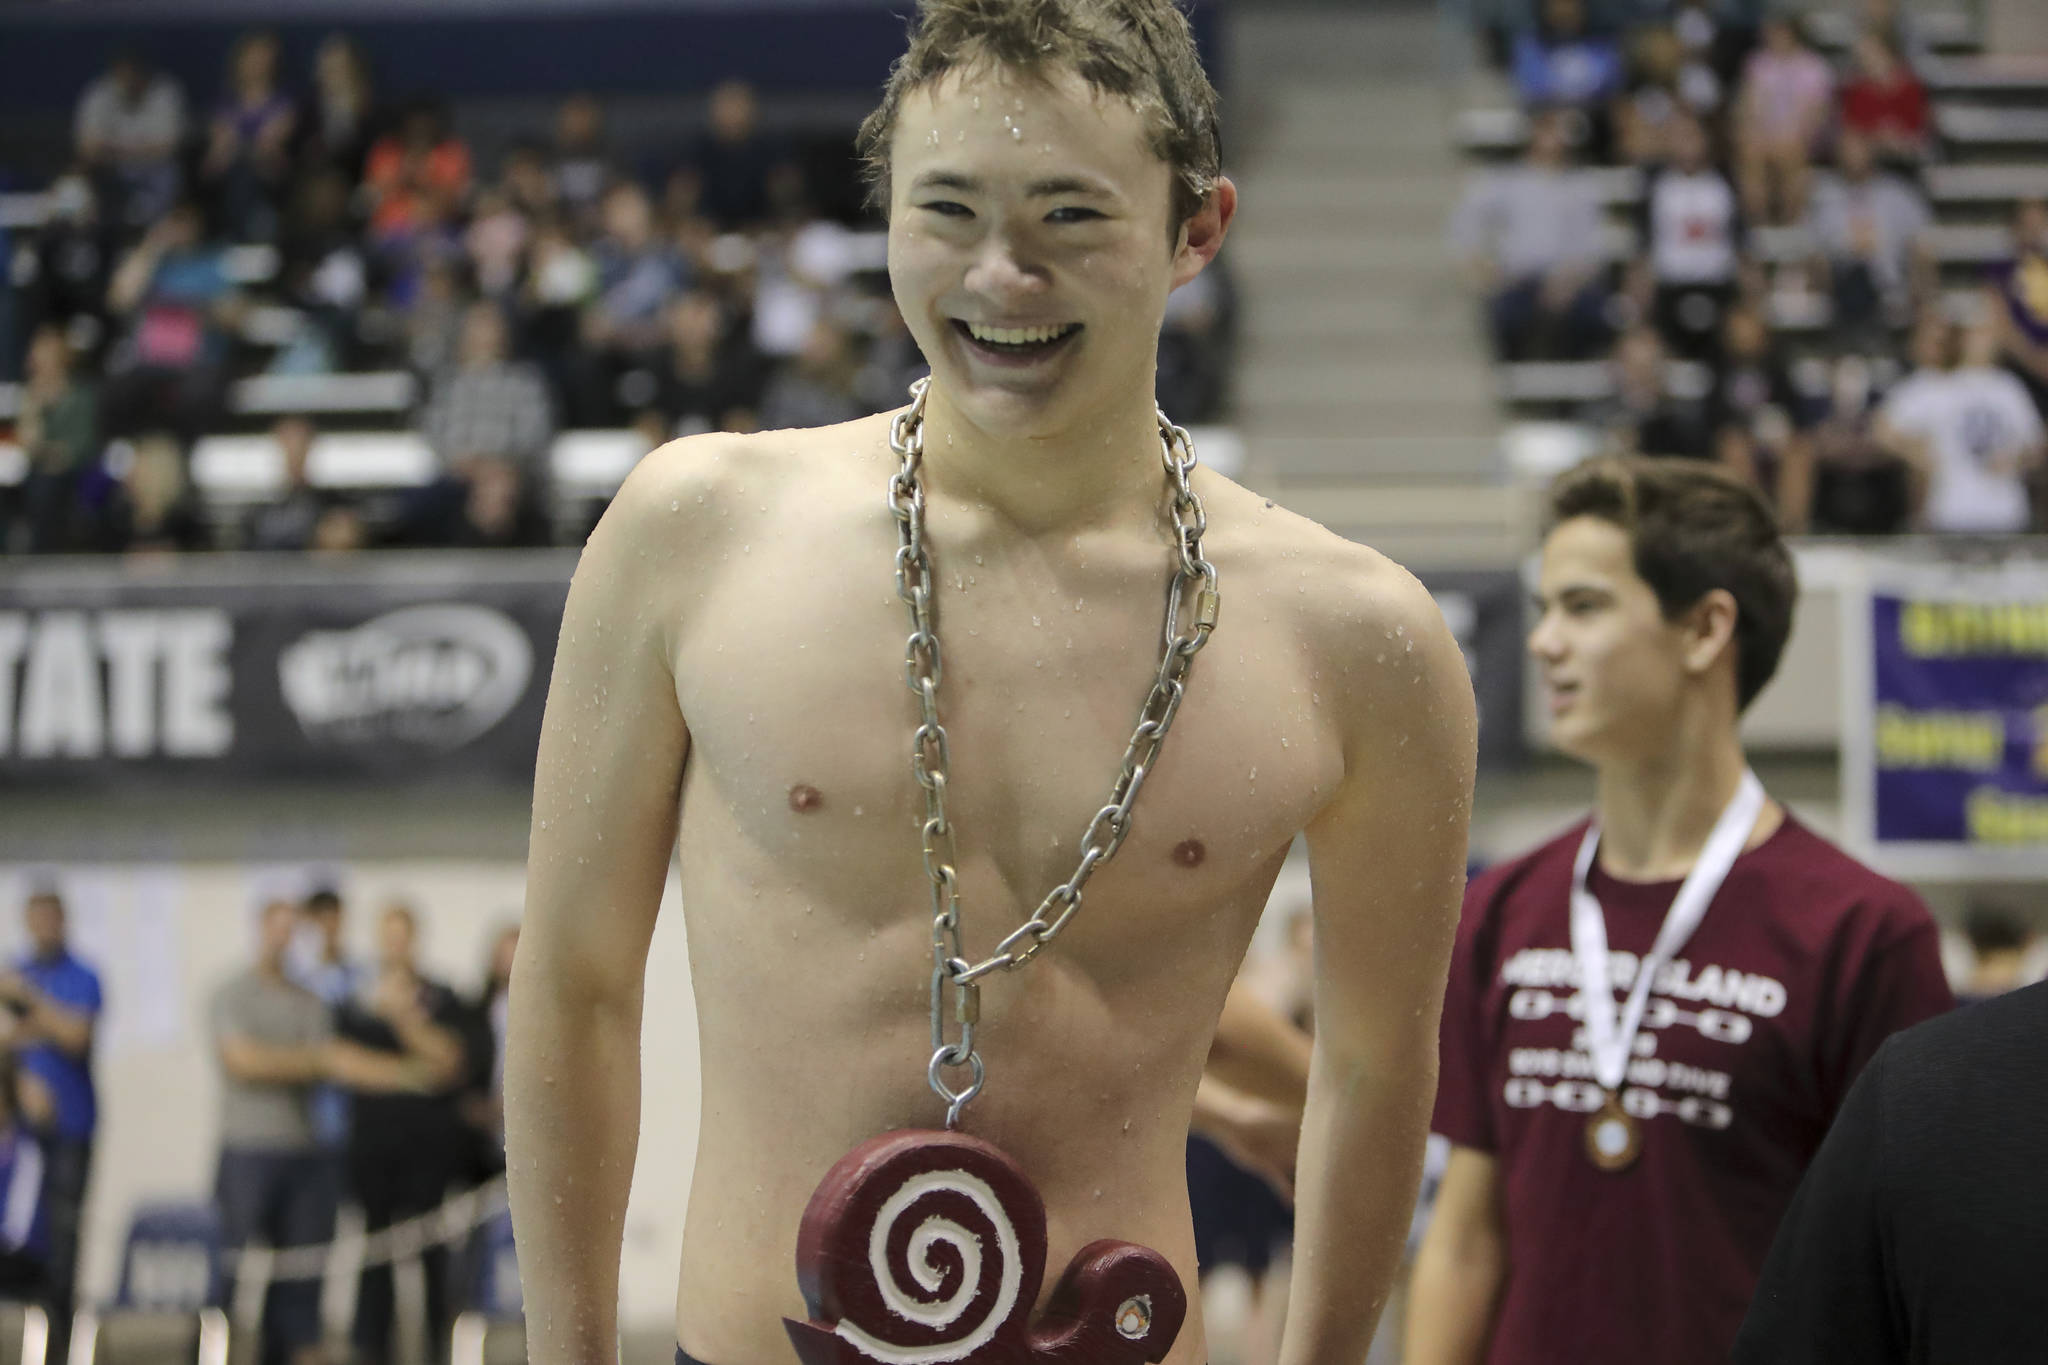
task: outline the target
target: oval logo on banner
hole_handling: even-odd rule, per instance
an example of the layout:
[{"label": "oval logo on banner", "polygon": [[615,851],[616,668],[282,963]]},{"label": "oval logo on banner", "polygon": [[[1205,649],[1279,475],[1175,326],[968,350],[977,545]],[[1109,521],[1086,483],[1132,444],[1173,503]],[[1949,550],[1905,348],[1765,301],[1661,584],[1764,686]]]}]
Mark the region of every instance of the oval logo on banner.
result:
[{"label": "oval logo on banner", "polygon": [[281,650],[279,668],[283,697],[307,736],[316,742],[340,746],[396,740],[440,750],[453,749],[479,736],[503,719],[523,696],[532,673],[533,653],[526,632],[502,611],[471,604],[431,604],[395,610],[349,630],[311,632]]}]

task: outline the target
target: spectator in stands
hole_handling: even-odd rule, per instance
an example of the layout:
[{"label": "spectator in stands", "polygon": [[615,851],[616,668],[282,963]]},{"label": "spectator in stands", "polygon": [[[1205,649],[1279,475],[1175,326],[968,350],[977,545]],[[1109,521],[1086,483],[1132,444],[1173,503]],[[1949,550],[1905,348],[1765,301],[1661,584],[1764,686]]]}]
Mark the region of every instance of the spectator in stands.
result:
[{"label": "spectator in stands", "polygon": [[1881,344],[1886,335],[1912,317],[1917,303],[1932,296],[1936,283],[1936,268],[1928,237],[1934,222],[1930,207],[1917,189],[1900,176],[1878,169],[1874,144],[1859,132],[1843,131],[1837,146],[1838,174],[1820,176],[1813,189],[1808,225],[1833,302],[1833,327],[1837,336],[1865,345]]},{"label": "spectator in stands", "polygon": [[27,456],[28,470],[19,491],[26,551],[52,552],[82,548],[80,487],[100,455],[99,406],[95,388],[75,373],[70,346],[59,328],[45,325],[31,339],[15,434]]},{"label": "spectator in stands", "polygon": [[140,230],[161,215],[177,199],[180,180],[179,154],[185,134],[186,109],[182,91],[172,76],[152,71],[140,49],[124,48],[115,55],[108,72],[86,88],[78,104],[75,119],[75,143],[79,163],[98,179],[102,197],[121,231]]},{"label": "spectator in stands", "polygon": [[482,1032],[478,1045],[487,1050],[488,1064],[478,1069],[462,1099],[462,1111],[471,1136],[472,1166],[468,1173],[469,1183],[478,1183],[505,1172],[503,1091],[505,1044],[512,966],[521,930],[515,921],[500,928],[491,936],[482,986],[470,1012]]},{"label": "spectator in stands", "polygon": [[480,300],[466,311],[458,367],[435,382],[421,419],[421,433],[443,463],[444,476],[422,493],[408,517],[413,538],[439,544],[545,544],[542,513],[547,475],[545,461],[555,430],[549,395],[538,371],[510,358],[505,316],[495,303]]},{"label": "spectator in stands", "polygon": [[1761,312],[1752,304],[1739,304],[1729,310],[1724,326],[1721,365],[1715,377],[1708,416],[1714,435],[1716,458],[1734,473],[1782,506],[1781,489],[1790,482],[1811,480],[1810,430],[1815,413],[1795,388],[1783,359],[1774,352],[1770,332]]},{"label": "spectator in stands", "polygon": [[1502,361],[1586,357],[1596,352],[1604,336],[1601,243],[1605,222],[1597,188],[1587,175],[1572,168],[1564,115],[1552,111],[1535,118],[1523,164],[1513,168],[1486,172],[1469,186],[1451,224],[1451,238],[1487,299],[1495,348]]},{"label": "spectator in stands", "polygon": [[1980,901],[1966,907],[1962,926],[1971,952],[1968,973],[1957,989],[1959,1003],[1979,1001],[2009,992],[2039,980],[2039,965],[2034,959],[2039,936],[2023,918],[1997,905]]},{"label": "spectator in stands", "polygon": [[739,80],[727,80],[712,91],[708,125],[689,161],[698,181],[698,200],[705,214],[724,231],[742,231],[768,220],[768,177],[778,162],[776,151],[760,134],[760,100],[754,96],[754,87]]},{"label": "spectator in stands", "polygon": [[1612,140],[1608,104],[1621,92],[1625,67],[1619,45],[1610,37],[1591,30],[1583,0],[1542,0],[1539,23],[1516,38],[1512,58],[1512,73],[1517,93],[1525,108],[1573,110],[1585,134],[1577,139],[1595,160],[1606,160]]},{"label": "spectator in stands", "polygon": [[212,428],[224,401],[230,330],[238,325],[244,309],[221,252],[201,240],[201,217],[194,204],[181,203],[155,224],[114,273],[108,292],[109,311],[119,318],[125,333],[108,366],[107,420],[116,435],[165,426],[192,440]]},{"label": "spectator in stands", "polygon": [[1840,357],[1834,363],[1827,412],[1814,428],[1812,441],[1814,476],[1810,488],[1788,483],[1780,488],[1780,518],[1791,529],[1837,534],[1892,535],[1906,528],[1912,507],[1908,466],[1882,444],[1876,429],[1875,378],[1870,360],[1853,354]]},{"label": "spectator in stands", "polygon": [[1690,53],[1673,25],[1655,25],[1640,30],[1636,35],[1629,88],[1616,107],[1618,149],[1623,160],[1643,168],[1663,163],[1671,158],[1670,127],[1673,116],[1684,112],[1706,121],[1717,116],[1723,97],[1722,82],[1706,58]]},{"label": "spectator in stands", "polygon": [[434,253],[423,262],[404,310],[406,357],[409,366],[421,377],[431,382],[455,366],[459,352],[465,315],[471,303],[458,259]]},{"label": "spectator in stands", "polygon": [[[371,973],[367,965],[354,959],[346,950],[345,903],[337,890],[324,886],[313,889],[302,902],[300,931],[293,942],[290,976],[334,1011],[367,989]],[[352,1114],[349,1093],[342,1085],[328,1084],[316,1088],[311,1098],[311,1121],[320,1146],[339,1168],[346,1148]]]},{"label": "spectator in stands", "polygon": [[[420,1088],[434,1070],[431,1061],[407,1054],[395,1055],[336,1040],[334,1015],[326,1003],[287,976],[287,960],[298,918],[297,906],[279,899],[264,905],[259,918],[256,961],[217,988],[209,1012],[211,1033],[221,1069],[220,1148],[215,1189],[224,1246],[234,1252],[258,1243],[277,1249],[320,1246],[334,1237],[342,1171],[322,1147],[312,1117],[316,1083],[342,1078],[361,1089],[393,1093]],[[294,1278],[271,1283],[262,1309],[260,1365],[316,1365],[323,1360],[319,1278]],[[234,1304],[233,1269],[228,1270],[224,1300]]]},{"label": "spectator in stands", "polygon": [[667,306],[687,284],[685,265],[656,233],[652,207],[644,190],[635,182],[621,182],[607,193],[604,203],[605,234],[593,252],[598,288],[582,319],[582,343],[572,405],[578,425],[615,426],[622,416],[614,385],[626,369],[647,363],[665,340]]},{"label": "spectator in stands", "polygon": [[1844,131],[1868,139],[1879,159],[1912,167],[1925,158],[1929,146],[1930,112],[1926,89],[1901,54],[1895,40],[1880,28],[1865,28],[1854,48],[1855,69],[1842,91],[1841,124]]},{"label": "spectator in stands", "polygon": [[767,380],[767,363],[744,333],[731,326],[717,298],[700,290],[680,296],[668,310],[669,338],[667,348],[652,368],[652,398],[647,407],[657,414],[662,440],[709,431],[750,431],[759,427],[758,414]]},{"label": "spectator in stands", "polygon": [[1877,32],[1887,38],[1906,64],[1916,72],[1928,71],[1933,56],[1923,18],[1919,14],[1903,11],[1897,0],[1862,0],[1860,26],[1863,31]]},{"label": "spectator in stands", "polygon": [[1653,310],[1657,327],[1673,350],[1692,358],[1712,359],[1718,346],[1723,316],[1737,295],[1741,280],[1744,229],[1736,194],[1721,171],[1712,163],[1707,132],[1698,119],[1680,113],[1670,120],[1671,162],[1652,177],[1643,201],[1643,235],[1655,291]]},{"label": "spectator in stands", "polygon": [[795,361],[770,380],[761,404],[760,422],[763,430],[819,427],[850,421],[868,414],[853,389],[859,363],[852,337],[843,326],[828,318],[821,318],[813,327],[804,348]]},{"label": "spectator in stands", "polygon": [[600,210],[613,176],[602,107],[592,95],[580,94],[565,100],[558,110],[553,153],[552,181],[555,199],[580,231],[598,230]]},{"label": "spectator in stands", "polygon": [[317,432],[312,421],[302,414],[280,417],[271,430],[282,460],[285,482],[277,497],[255,508],[248,516],[243,537],[244,548],[262,551],[303,551],[313,547],[319,525],[330,512],[345,505],[338,497],[313,485],[308,475],[309,458]]},{"label": "spectator in stands", "polygon": [[1714,75],[1722,93],[1721,103],[1738,78],[1742,64],[1755,38],[1754,27],[1748,17],[1749,6],[1737,0],[1677,0],[1670,8],[1669,23],[1681,42],[1688,65],[1703,65]]},{"label": "spectator in stands", "polygon": [[2048,205],[2037,199],[2024,200],[2016,207],[2013,234],[2013,260],[1999,269],[1996,276],[1997,297],[1993,312],[2000,330],[2005,364],[2026,384],[2040,412],[2048,413]]},{"label": "spectator in stands", "polygon": [[0,977],[0,1004],[16,1017],[12,1042],[24,1078],[32,1076],[50,1095],[49,1121],[39,1137],[44,1163],[42,1201],[48,1236],[48,1300],[52,1308],[50,1358],[62,1360],[73,1311],[82,1219],[98,1117],[92,1062],[95,1032],[103,1001],[99,975],[69,950],[64,899],[54,888],[31,890],[24,907],[30,950]]},{"label": "spectator in stands", "polygon": [[527,257],[531,228],[528,220],[503,190],[492,188],[478,193],[470,222],[464,234],[464,248],[480,293],[506,307],[513,303]]},{"label": "spectator in stands", "polygon": [[[2042,462],[2047,432],[2023,384],[1997,364],[1999,345],[1995,328],[1987,319],[1962,329],[1956,368],[1943,372],[1924,363],[1935,358],[1930,343],[1919,357],[1923,366],[1887,396],[1879,418],[1878,439],[1913,470],[1912,518],[1915,528],[1938,533],[1992,534],[2025,532],[2032,520],[2027,484]],[[1923,332],[1941,324],[1929,322]]]},{"label": "spectator in stands", "polygon": [[732,231],[755,227],[767,219],[770,207],[769,185],[772,173],[785,157],[760,134],[758,100],[751,85],[735,80],[719,84],[710,94],[708,131],[698,142],[690,163],[699,179],[702,210],[721,230]]},{"label": "spectator in stands", "polygon": [[1735,114],[1737,162],[1744,211],[1757,224],[1798,222],[1804,215],[1811,168],[1833,112],[1833,75],[1824,59],[1807,47],[1792,19],[1774,17],[1763,24],[1761,47],[1747,59]]},{"label": "spectator in stands", "polygon": [[359,346],[359,323],[369,287],[370,264],[350,220],[350,181],[331,165],[311,169],[296,185],[281,244],[280,284],[283,295],[306,318],[299,337],[271,363],[272,373],[323,373],[346,368]]},{"label": "spectator in stands", "polygon": [[46,1087],[21,1069],[12,1051],[0,1048],[0,1295],[12,1300],[37,1301],[46,1295],[49,1276],[49,1229],[45,1193],[47,1162],[36,1131],[48,1123],[50,1099]]},{"label": "spectator in stands", "polygon": [[520,300],[524,347],[548,377],[552,393],[567,395],[573,393],[584,363],[579,342],[584,311],[597,291],[597,270],[588,253],[577,244],[564,221],[551,210],[536,217]]},{"label": "spectator in stands", "polygon": [[368,152],[377,132],[375,92],[368,61],[358,43],[338,31],[324,38],[316,51],[312,71],[312,90],[305,121],[302,154],[312,166],[339,172],[352,187],[363,179]]},{"label": "spectator in stands", "polygon": [[97,547],[106,552],[133,555],[160,555],[208,549],[212,540],[188,475],[184,450],[176,437],[166,432],[145,433],[119,448],[110,448],[107,465],[112,477],[99,512]]},{"label": "spectator in stands", "polygon": [[[454,1096],[467,1068],[462,1003],[447,986],[424,975],[416,961],[418,922],[410,907],[394,903],[379,918],[377,972],[367,994],[343,1003],[335,1019],[337,1036],[376,1053],[414,1058],[422,1083],[414,1093],[392,1093],[356,1088],[347,1166],[349,1186],[362,1208],[369,1233],[430,1213],[442,1204],[460,1168],[462,1123]],[[351,1339],[361,1365],[388,1365],[393,1357],[394,1302],[392,1265],[365,1265],[360,1280]],[[435,1245],[422,1254],[430,1359],[443,1360],[451,1321],[447,1247]]]},{"label": "spectator in stands", "polygon": [[220,230],[236,242],[273,242],[276,238],[284,183],[291,169],[290,148],[298,123],[297,108],[278,86],[279,41],[273,32],[252,32],[242,36],[231,51],[226,92],[214,116],[202,165],[202,178],[213,192]]},{"label": "spectator in stands", "polygon": [[1706,458],[1711,454],[1711,430],[1705,392],[1675,383],[1664,345],[1654,329],[1638,326],[1621,337],[1612,363],[1613,395],[1590,411],[1590,421],[1606,431],[1615,453]]},{"label": "spectator in stands", "polygon": [[363,180],[371,204],[370,227],[373,238],[385,243],[406,242],[449,221],[461,207],[470,189],[472,170],[468,147],[448,130],[445,111],[436,101],[422,99],[406,112],[397,132],[380,139],[369,151]]},{"label": "spectator in stands", "polygon": [[522,141],[514,144],[506,154],[500,169],[499,186],[512,206],[537,223],[556,217],[561,203],[545,149],[533,142]]},{"label": "spectator in stands", "polygon": [[68,172],[53,182],[47,194],[45,221],[14,256],[8,284],[21,288],[23,326],[30,332],[44,324],[62,326],[80,359],[88,362],[104,353],[107,337],[108,288],[114,261],[109,240],[113,234],[102,220],[98,195],[85,175]]}]

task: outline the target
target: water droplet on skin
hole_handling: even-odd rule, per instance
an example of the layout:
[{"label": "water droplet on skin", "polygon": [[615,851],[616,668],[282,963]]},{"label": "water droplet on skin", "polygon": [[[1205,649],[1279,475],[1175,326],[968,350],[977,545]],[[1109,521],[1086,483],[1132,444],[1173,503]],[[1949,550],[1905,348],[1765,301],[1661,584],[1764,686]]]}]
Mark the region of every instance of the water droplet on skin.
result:
[{"label": "water droplet on skin", "polygon": [[1034,627],[1041,627],[1041,618],[1035,615],[1032,618],[1032,623]]},{"label": "water droplet on skin", "polygon": [[1074,609],[1078,613],[1082,611],[1083,609],[1085,598],[1077,598]]},{"label": "water droplet on skin", "polygon": [[1014,140],[1020,141],[1023,139],[1024,133],[1021,127],[1013,127],[1011,131]]},{"label": "water droplet on skin", "polygon": [[680,510],[680,504],[679,500],[672,500],[671,505],[671,511],[675,512]]},{"label": "water droplet on skin", "polygon": [[972,106],[974,110],[979,111],[982,106],[982,101],[980,96],[977,95],[972,98]]}]

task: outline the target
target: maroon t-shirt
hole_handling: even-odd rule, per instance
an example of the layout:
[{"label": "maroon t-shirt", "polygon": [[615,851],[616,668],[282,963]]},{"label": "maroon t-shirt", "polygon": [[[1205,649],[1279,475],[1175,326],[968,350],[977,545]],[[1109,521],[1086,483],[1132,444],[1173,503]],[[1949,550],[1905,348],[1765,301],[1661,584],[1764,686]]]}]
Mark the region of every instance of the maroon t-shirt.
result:
[{"label": "maroon t-shirt", "polygon": [[[1487,1365],[1724,1365],[1780,1218],[1857,1073],[1888,1035],[1952,1007],[1933,922],[1916,894],[1859,864],[1788,816],[1779,831],[1737,861],[1699,927],[1653,985],[1622,1093],[1625,1106],[1644,1120],[1641,1158],[1621,1174],[1598,1171],[1584,1152],[1586,1118],[1603,1100],[1584,1047],[1568,910],[1572,866],[1585,826],[1475,880],[1467,895],[1445,1006],[1435,1131],[1498,1158],[1509,1268]],[[1623,1000],[1680,884],[1621,882],[1595,867],[1589,885],[1604,909],[1616,999]]]}]

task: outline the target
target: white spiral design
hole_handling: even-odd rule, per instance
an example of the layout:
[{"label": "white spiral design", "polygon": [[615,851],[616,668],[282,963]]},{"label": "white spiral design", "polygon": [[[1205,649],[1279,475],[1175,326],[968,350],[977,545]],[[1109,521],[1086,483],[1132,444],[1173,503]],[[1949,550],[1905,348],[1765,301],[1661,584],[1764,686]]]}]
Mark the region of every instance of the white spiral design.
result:
[{"label": "white spiral design", "polygon": [[[997,1298],[962,1338],[914,1348],[887,1342],[845,1320],[836,1324],[835,1332],[866,1355],[886,1365],[939,1365],[964,1359],[987,1344],[1010,1317],[1021,1294],[1022,1258],[1014,1223],[987,1181],[957,1168],[912,1176],[882,1205],[868,1239],[870,1268],[886,1306],[905,1320],[939,1332],[960,1324],[975,1306],[984,1256],[993,1250],[999,1275]],[[987,1250],[976,1232],[947,1217],[931,1214],[911,1235],[908,1246],[910,1274],[928,1294],[936,1293],[943,1279],[929,1256],[934,1246],[951,1246],[961,1258],[963,1273],[953,1295],[940,1302],[927,1302],[914,1297],[892,1271],[887,1250],[892,1232],[906,1216],[914,1217],[918,1201],[941,1192],[966,1197],[987,1219],[998,1244]]]}]

